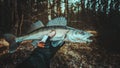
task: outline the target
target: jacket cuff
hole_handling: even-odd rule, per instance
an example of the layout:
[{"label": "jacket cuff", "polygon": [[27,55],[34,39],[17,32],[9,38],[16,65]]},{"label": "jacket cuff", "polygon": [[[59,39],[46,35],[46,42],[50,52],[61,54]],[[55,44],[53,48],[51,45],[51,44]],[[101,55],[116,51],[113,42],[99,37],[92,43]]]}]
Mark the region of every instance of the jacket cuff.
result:
[{"label": "jacket cuff", "polygon": [[48,35],[44,35],[41,41],[39,42],[44,42],[45,43],[49,36]]}]

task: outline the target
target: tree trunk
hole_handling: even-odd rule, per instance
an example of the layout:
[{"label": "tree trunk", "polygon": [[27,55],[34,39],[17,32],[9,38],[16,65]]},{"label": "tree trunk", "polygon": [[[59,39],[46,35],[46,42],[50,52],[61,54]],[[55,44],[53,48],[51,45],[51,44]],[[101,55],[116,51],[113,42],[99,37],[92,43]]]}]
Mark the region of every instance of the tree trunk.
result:
[{"label": "tree trunk", "polygon": [[51,20],[51,14],[52,16],[51,11],[51,7],[50,9],[51,5],[50,0],[48,0],[48,20]]},{"label": "tree trunk", "polygon": [[68,16],[69,12],[67,11],[69,11],[68,6],[68,0],[65,0],[65,16],[68,20],[69,22]]}]

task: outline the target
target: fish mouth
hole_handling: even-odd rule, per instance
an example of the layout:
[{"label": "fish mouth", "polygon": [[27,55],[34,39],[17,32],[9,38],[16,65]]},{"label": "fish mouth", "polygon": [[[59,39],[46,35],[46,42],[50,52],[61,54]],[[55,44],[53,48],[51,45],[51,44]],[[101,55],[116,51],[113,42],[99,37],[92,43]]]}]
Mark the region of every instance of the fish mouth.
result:
[{"label": "fish mouth", "polygon": [[92,36],[85,37],[81,39],[77,39],[76,42],[81,43],[89,43],[93,42],[93,38],[95,38],[91,35]]},{"label": "fish mouth", "polygon": [[91,36],[90,37],[86,39],[90,40],[87,42],[93,42],[93,38],[95,37]]},{"label": "fish mouth", "polygon": [[88,31],[91,35],[88,39],[92,40],[93,42],[95,38],[97,35],[98,37],[98,32],[94,30],[88,30],[87,33]]},{"label": "fish mouth", "polygon": [[98,35],[97,31],[93,30],[88,30],[87,32],[91,34],[93,35],[91,36],[97,36]]}]

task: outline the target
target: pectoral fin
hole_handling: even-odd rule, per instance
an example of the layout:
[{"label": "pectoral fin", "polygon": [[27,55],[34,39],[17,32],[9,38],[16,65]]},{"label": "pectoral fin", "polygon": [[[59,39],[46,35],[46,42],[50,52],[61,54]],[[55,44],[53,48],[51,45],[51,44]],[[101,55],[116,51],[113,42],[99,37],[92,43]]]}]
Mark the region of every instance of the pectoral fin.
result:
[{"label": "pectoral fin", "polygon": [[51,44],[53,47],[61,46],[64,42],[63,40],[59,40],[57,41],[52,41]]}]

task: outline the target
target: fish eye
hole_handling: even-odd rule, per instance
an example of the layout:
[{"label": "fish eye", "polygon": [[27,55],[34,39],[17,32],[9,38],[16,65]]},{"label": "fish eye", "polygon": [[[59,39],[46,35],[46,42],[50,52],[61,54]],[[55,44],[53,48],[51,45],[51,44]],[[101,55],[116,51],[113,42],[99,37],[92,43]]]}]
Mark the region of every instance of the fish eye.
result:
[{"label": "fish eye", "polygon": [[81,31],[81,32],[78,33],[81,34],[85,35],[85,32]]},{"label": "fish eye", "polygon": [[82,40],[79,38],[77,38],[77,40]]}]

